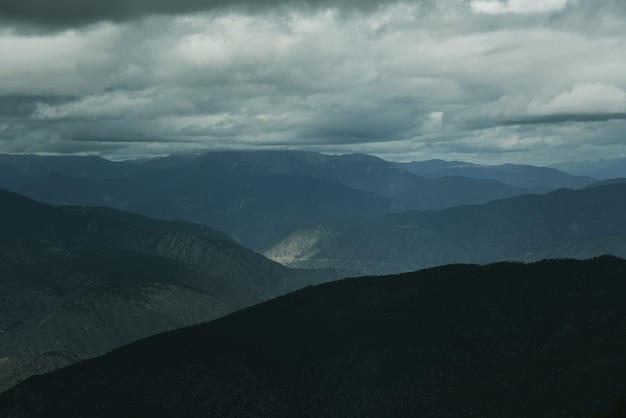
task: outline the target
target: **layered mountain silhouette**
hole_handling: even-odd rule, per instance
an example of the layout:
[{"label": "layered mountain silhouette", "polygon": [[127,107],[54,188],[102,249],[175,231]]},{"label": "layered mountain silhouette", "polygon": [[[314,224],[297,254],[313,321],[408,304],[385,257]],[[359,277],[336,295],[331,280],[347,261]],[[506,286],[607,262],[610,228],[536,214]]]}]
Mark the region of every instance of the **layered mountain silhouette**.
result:
[{"label": "layered mountain silhouette", "polygon": [[[52,207],[0,189],[1,214],[0,221],[0,358],[0,381],[11,384],[36,368],[34,364],[56,366],[60,359],[85,358],[102,354],[116,347],[159,332],[213,319],[313,283],[337,278],[340,273],[291,270],[237,244],[224,234],[201,225],[178,222],[159,221],[106,208]],[[50,351],[63,354],[44,358]]]},{"label": "layered mountain silhouette", "polygon": [[45,375],[36,376],[0,395],[0,417],[29,418],[54,416],[129,417],[265,416],[270,417],[354,417],[475,416],[486,417],[587,416],[602,410],[626,393],[626,303],[626,261],[606,256],[587,261],[544,261],[532,264],[452,265],[395,276],[349,279],[308,288],[204,324],[161,334]]},{"label": "layered mountain silhouette", "polygon": [[519,187],[552,189],[565,188],[575,189],[582,188],[597,181],[595,178],[586,176],[575,176],[553,168],[514,164],[490,165],[476,164],[458,161],[427,160],[417,162],[397,163],[398,166],[408,171],[425,177],[436,178],[455,176],[496,180],[502,183]]},{"label": "layered mountain silhouette", "polygon": [[58,156],[14,155],[0,154],[0,187],[11,189],[45,177],[53,173],[58,173],[73,178],[97,180],[123,177],[135,171],[140,165],[129,162],[113,162],[99,157],[87,156],[80,157],[74,156]]},{"label": "layered mountain silhouette", "polygon": [[396,164],[371,156],[360,154],[334,156],[308,152],[284,151],[232,152],[214,152],[192,157],[171,157],[139,162],[112,162],[94,157],[67,157],[1,156],[0,161],[0,186],[47,203],[88,206],[107,206],[162,219],[175,219],[204,224],[225,232],[249,248],[265,250],[278,239],[297,229],[327,222],[396,213],[412,209],[441,209],[463,204],[474,204],[523,194],[550,190],[551,186],[545,184],[529,187],[518,187],[493,180],[463,177],[425,178],[399,168]]},{"label": "layered mountain silhouette", "polygon": [[[284,151],[244,152],[231,151],[116,163],[95,157],[0,156],[0,186],[55,205],[49,205],[0,189],[0,393],[0,417],[79,416],[514,416],[587,416],[625,395],[626,303],[626,261],[608,256],[587,260],[534,261],[546,259],[589,258],[605,254],[626,257],[626,182],[617,178],[599,182],[549,168],[515,165],[489,166],[435,160],[401,165],[363,154],[337,155]],[[397,273],[431,267],[421,271],[394,276],[360,278],[319,285],[349,275]],[[273,261],[239,244],[261,250]],[[617,159],[609,164],[614,173],[621,163]],[[23,379],[69,365],[54,373]]]},{"label": "layered mountain silhouette", "polygon": [[295,232],[286,237],[264,254],[289,266],[310,267],[333,266],[372,274],[391,273],[453,263],[486,263],[505,260],[538,260],[546,258],[587,258],[604,254],[626,256],[626,184],[608,182],[577,191],[562,189],[543,195],[528,195],[495,201],[481,205],[461,206],[439,211],[408,211],[403,213],[320,225]]},{"label": "layered mountain silhouette", "polygon": [[573,161],[554,164],[550,167],[576,175],[589,176],[599,179],[626,178],[626,158],[622,157],[623,158],[606,159],[602,159],[595,161]]}]

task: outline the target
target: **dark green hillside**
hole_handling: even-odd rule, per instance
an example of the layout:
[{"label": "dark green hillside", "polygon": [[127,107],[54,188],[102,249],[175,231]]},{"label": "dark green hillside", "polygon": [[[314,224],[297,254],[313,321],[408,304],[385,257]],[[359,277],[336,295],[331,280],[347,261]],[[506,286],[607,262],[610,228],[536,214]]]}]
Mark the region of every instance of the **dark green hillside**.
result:
[{"label": "dark green hillside", "polygon": [[125,416],[180,417],[211,416],[326,417],[479,416],[483,417],[588,416],[606,409],[626,392],[626,260],[602,257],[587,261],[544,261],[532,264],[502,263],[487,266],[453,265],[394,276],[351,279],[308,288],[208,323],[162,334],[116,350],[100,358],[86,361],[47,375],[34,377],[0,396],[0,417],[86,416],[95,417]]},{"label": "dark green hillside", "polygon": [[[70,352],[69,358],[86,358],[102,354],[114,348],[157,333],[213,319],[310,284],[337,278],[338,272],[299,271],[291,270],[238,245],[225,234],[197,224],[159,221],[106,208],[52,207],[0,189],[1,214],[0,219],[0,391],[29,374],[35,361],[50,352]],[[53,366],[59,362],[44,360],[44,364]]]}]

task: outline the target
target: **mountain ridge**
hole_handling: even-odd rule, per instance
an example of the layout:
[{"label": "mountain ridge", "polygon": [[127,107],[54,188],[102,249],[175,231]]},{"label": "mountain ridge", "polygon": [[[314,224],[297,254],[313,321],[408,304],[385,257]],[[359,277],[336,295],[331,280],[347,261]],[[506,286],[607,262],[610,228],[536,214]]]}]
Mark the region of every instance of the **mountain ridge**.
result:
[{"label": "mountain ridge", "polygon": [[540,167],[524,164],[513,164],[489,165],[477,164],[458,161],[435,160],[404,162],[398,162],[397,165],[406,170],[419,175],[432,178],[438,178],[452,176],[461,176],[473,178],[480,178],[496,180],[513,186],[530,188],[537,187],[543,187],[545,191],[561,188],[569,188],[576,189],[584,187],[597,180],[591,176],[572,175],[552,167]]},{"label": "mountain ridge", "polygon": [[[241,308],[267,300],[309,284],[338,278],[341,273],[334,271],[302,271],[289,269],[239,245],[226,235],[202,225],[154,220],[108,208],[53,207],[7,191],[0,190],[3,215],[0,219],[0,358],[36,358],[50,352],[70,352],[77,357],[84,358],[102,354],[118,346],[155,333],[216,318]],[[22,373],[18,370],[6,372],[11,375]]]},{"label": "mountain ridge", "polygon": [[365,154],[327,155],[310,152],[282,151],[216,151],[192,157],[169,157],[142,162],[96,163],[93,168],[85,169],[86,162],[77,157],[76,168],[69,159],[64,166],[52,157],[22,158],[32,165],[39,164],[38,176],[28,176],[16,182],[14,176],[0,173],[0,185],[33,198],[53,204],[89,206],[107,206],[163,219],[175,219],[204,224],[223,231],[247,247],[257,250],[265,250],[282,236],[299,228],[313,226],[319,223],[400,212],[411,209],[439,209],[461,204],[476,203],[533,192],[546,192],[546,187],[523,188],[504,184],[492,179],[474,179],[462,177],[431,179],[415,175],[390,162]]},{"label": "mountain ridge", "polygon": [[[412,211],[344,222],[330,223],[298,231],[288,236],[266,252],[266,256],[292,266],[331,266],[376,274],[393,273],[458,262],[483,263],[510,260],[532,261],[549,257],[552,251],[555,256],[574,258],[581,256],[576,251],[585,251],[584,256],[596,256],[607,252],[622,257],[626,242],[626,185],[614,184],[580,190],[561,189],[544,195],[528,195],[499,200],[480,205],[460,206],[439,211]],[[577,242],[595,238],[599,240],[594,247],[572,246]],[[572,250],[566,252],[568,244]],[[588,252],[595,249],[602,252]]]},{"label": "mountain ridge", "polygon": [[508,417],[588,415],[607,406],[626,391],[622,376],[625,371],[626,319],[626,260],[605,256],[586,261],[551,260],[525,264],[507,262],[488,265],[451,265],[394,276],[355,278],[309,287],[211,322],[158,335],[115,350],[105,356],[82,362],[47,375],[37,376],[0,395],[0,417],[38,417],[50,414],[66,416],[135,416],[140,413],[156,416],[319,416],[475,416]]}]

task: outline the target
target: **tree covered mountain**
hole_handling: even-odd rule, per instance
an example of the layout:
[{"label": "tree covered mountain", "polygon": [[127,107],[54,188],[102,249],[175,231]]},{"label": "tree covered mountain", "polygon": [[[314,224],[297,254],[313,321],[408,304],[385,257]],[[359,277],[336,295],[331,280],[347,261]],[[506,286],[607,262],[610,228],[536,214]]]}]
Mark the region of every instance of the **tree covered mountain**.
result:
[{"label": "tree covered mountain", "polygon": [[[338,272],[297,271],[289,269],[237,244],[224,234],[201,225],[178,222],[159,221],[106,208],[52,207],[0,189],[2,212],[0,219],[0,356],[19,360],[3,360],[4,367],[9,363],[19,366],[50,352],[70,353],[66,356],[84,358],[102,354],[116,347],[159,332],[213,319],[234,311],[275,297],[309,284],[337,278]],[[1,377],[13,382],[11,375],[22,371],[9,369]]]},{"label": "tree covered mountain", "polygon": [[349,279],[308,288],[204,324],[165,333],[125,346],[102,357],[85,361],[46,375],[36,376],[0,395],[0,417],[27,418],[50,416],[131,417],[135,416],[168,417],[220,416],[325,417],[479,416],[483,417],[584,416],[603,410],[626,393],[626,356],[626,261],[606,256],[586,261],[562,260],[529,264],[453,265],[394,276]]},{"label": "tree covered mountain", "polygon": [[626,256],[626,184],[612,184],[608,183],[576,191],[563,189],[543,195],[528,195],[495,201],[481,205],[461,206],[438,211],[410,211],[382,216],[320,225],[297,231],[284,238],[264,254],[289,266],[310,267],[333,266],[369,274],[393,273],[452,263],[485,263],[507,260],[538,260],[546,258],[587,258],[604,254]]}]

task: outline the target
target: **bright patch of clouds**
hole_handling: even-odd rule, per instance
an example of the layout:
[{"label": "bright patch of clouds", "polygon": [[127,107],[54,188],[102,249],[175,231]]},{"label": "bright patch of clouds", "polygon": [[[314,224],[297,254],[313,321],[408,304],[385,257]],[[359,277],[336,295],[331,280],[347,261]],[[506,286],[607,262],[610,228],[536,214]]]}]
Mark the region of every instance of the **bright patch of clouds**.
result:
[{"label": "bright patch of clouds", "polygon": [[543,116],[563,114],[568,115],[618,114],[626,112],[626,93],[617,86],[598,83],[579,83],[574,85],[572,89],[568,91],[560,93],[547,102],[541,102],[537,100],[532,100],[528,107],[528,114],[531,116]]},{"label": "bright patch of clouds", "polygon": [[475,0],[471,2],[472,10],[478,13],[492,14],[511,13],[533,13],[550,12],[563,9],[567,5],[567,0],[504,0]]},{"label": "bright patch of clouds", "polygon": [[427,117],[422,127],[424,133],[429,133],[438,132],[442,130],[443,126],[443,120],[444,112],[432,112],[427,115]]},{"label": "bright patch of clouds", "polygon": [[0,66],[0,91],[13,91],[66,94],[77,94],[100,88],[100,83],[94,83],[94,77],[111,71],[117,63],[112,46],[121,34],[119,28],[113,25],[103,24],[84,32],[70,30],[51,36],[21,36],[8,32],[0,33],[0,55],[2,62]]},{"label": "bright patch of clouds", "polygon": [[187,116],[170,116],[160,119],[159,122],[163,129],[170,129],[176,131],[202,131],[216,126],[229,127],[233,126],[233,117],[227,113],[218,113],[220,114],[215,114]]},{"label": "bright patch of clouds", "polygon": [[78,101],[60,105],[50,105],[40,104],[35,111],[35,115],[40,119],[46,120],[68,118],[99,118],[122,117],[135,113],[141,113],[144,108],[150,105],[151,99],[147,97],[135,96],[117,93],[110,93],[96,96],[90,96]]}]

